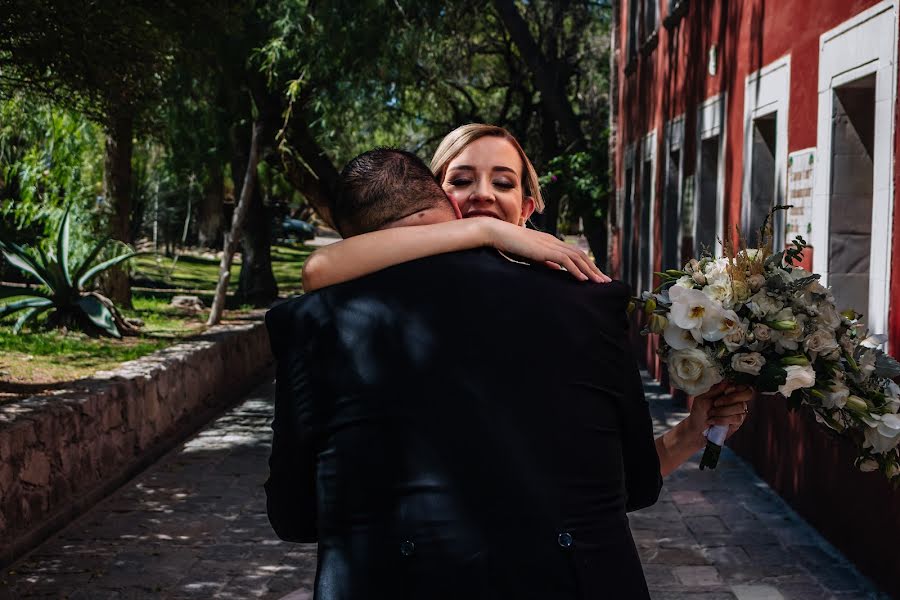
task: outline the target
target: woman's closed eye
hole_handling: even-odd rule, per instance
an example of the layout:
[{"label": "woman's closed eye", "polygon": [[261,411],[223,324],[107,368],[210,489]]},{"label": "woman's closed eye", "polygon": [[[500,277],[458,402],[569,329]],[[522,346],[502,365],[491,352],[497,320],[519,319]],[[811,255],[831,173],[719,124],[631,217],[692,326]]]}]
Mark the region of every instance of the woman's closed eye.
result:
[{"label": "woman's closed eye", "polygon": [[450,184],[456,187],[464,187],[473,183],[472,179],[460,178],[456,178],[449,180]]},{"label": "woman's closed eye", "polygon": [[507,180],[501,179],[499,180],[494,180],[493,185],[502,189],[507,190],[515,188],[515,183],[514,183]]}]

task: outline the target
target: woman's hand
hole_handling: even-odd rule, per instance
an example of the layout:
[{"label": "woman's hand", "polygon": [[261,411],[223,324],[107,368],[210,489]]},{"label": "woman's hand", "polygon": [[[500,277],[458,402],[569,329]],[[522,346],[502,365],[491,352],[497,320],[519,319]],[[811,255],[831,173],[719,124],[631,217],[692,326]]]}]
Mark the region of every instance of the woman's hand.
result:
[{"label": "woman's hand", "polygon": [[726,437],[729,437],[742,426],[750,410],[750,406],[755,396],[755,390],[747,385],[739,385],[724,381],[716,385],[705,393],[694,397],[690,415],[688,419],[691,423],[691,429],[696,433],[702,434],[708,427],[715,425],[725,425],[730,428]]},{"label": "woman's hand", "polygon": [[558,239],[553,235],[528,229],[511,223],[488,217],[473,217],[483,222],[482,224],[487,230],[489,244],[496,249],[514,254],[535,262],[543,263],[550,268],[563,268],[579,280],[592,280],[599,283],[610,282],[611,278],[604,274],[583,251]]}]

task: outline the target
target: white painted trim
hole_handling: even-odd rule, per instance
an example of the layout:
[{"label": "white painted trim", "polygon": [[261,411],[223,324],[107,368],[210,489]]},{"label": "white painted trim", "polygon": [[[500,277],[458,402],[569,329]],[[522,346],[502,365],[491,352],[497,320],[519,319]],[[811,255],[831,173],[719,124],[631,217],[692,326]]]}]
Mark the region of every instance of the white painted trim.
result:
[{"label": "white painted trim", "polygon": [[[652,279],[655,244],[655,230],[656,196],[658,164],[657,137],[655,129],[642,138],[641,152],[642,158],[641,170],[643,182],[643,170],[650,161],[651,177],[651,184],[649,205],[650,221],[649,219],[648,265],[643,265],[649,274],[650,281],[642,281],[642,269],[639,269],[639,290],[652,290]],[[643,213],[641,219],[643,224]],[[643,201],[641,207],[643,211]]]},{"label": "white painted trim", "polygon": [[872,223],[869,291],[869,306],[865,309],[867,325],[873,333],[887,332],[890,294],[890,269],[892,246],[891,234],[893,218],[894,112],[897,97],[897,68],[898,0],[888,0],[875,5],[820,36],[817,160],[814,185],[812,227],[813,269],[822,275],[822,284],[828,285],[828,265],[833,93],[834,88],[869,74],[876,74],[874,145]]},{"label": "white painted trim", "polygon": [[[665,131],[666,138],[665,142],[666,154],[664,158],[663,183],[663,198],[666,198],[665,191],[668,185],[670,164],[668,154],[674,151],[679,151],[679,158],[677,167],[677,188],[675,201],[677,205],[676,211],[678,220],[675,238],[678,258],[683,241],[682,230],[683,209],[682,204],[684,181],[684,157],[685,141],[684,132],[685,116],[682,114],[673,118],[666,124]],[[666,238],[664,230],[661,237]],[[663,265],[664,270],[667,265]],[[665,206],[662,211],[665,212]]]},{"label": "white painted trim", "polygon": [[[701,203],[701,191],[697,175],[701,172],[702,152],[702,141],[719,135],[719,153],[717,169],[716,234],[717,239],[724,239],[725,163],[727,144],[727,91],[719,94],[705,100],[698,108],[696,139],[696,148],[694,198],[694,222],[693,233],[695,248],[695,254],[699,249],[697,235],[699,219],[699,207]],[[718,253],[720,248],[712,248],[714,254]],[[724,117],[726,123],[722,123]]]},{"label": "white painted trim", "polygon": [[[791,63],[789,54],[776,60],[746,77],[745,82],[744,109],[744,136],[742,170],[742,188],[741,217],[742,221],[749,220],[752,171],[753,120],[759,117],[775,113],[777,134],[775,160],[776,170],[775,193],[775,205],[784,204],[787,196],[787,161]],[[773,243],[776,251],[785,246],[785,215],[780,210],[776,215],[773,225]],[[745,240],[750,244],[754,243],[755,239]]]}]

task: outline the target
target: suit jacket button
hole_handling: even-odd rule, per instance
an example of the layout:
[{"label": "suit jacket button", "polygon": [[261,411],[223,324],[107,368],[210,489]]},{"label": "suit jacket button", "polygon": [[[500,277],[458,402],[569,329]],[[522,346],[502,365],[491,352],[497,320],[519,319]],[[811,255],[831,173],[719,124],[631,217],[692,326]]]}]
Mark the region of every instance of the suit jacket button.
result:
[{"label": "suit jacket button", "polygon": [[563,532],[558,535],[557,541],[559,545],[563,548],[568,548],[572,546],[574,541],[572,534],[568,532]]},{"label": "suit jacket button", "polygon": [[400,552],[402,556],[407,557],[412,555],[415,550],[415,543],[409,540],[404,540],[400,545]]}]

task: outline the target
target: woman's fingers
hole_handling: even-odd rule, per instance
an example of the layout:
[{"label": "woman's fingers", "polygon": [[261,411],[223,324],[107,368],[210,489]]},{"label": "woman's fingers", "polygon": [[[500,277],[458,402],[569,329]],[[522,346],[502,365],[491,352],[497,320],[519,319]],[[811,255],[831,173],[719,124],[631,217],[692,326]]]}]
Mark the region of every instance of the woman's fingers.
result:
[{"label": "woman's fingers", "polygon": [[744,404],[750,402],[753,398],[754,392],[751,388],[745,388],[727,393],[727,391],[715,400],[714,405],[715,407],[719,407],[738,404]]}]

